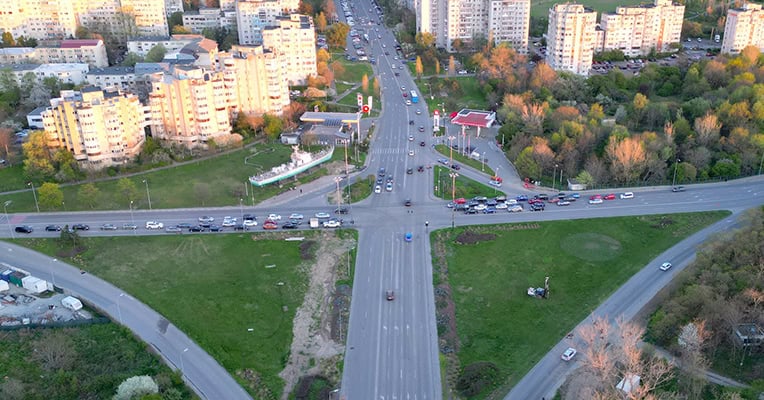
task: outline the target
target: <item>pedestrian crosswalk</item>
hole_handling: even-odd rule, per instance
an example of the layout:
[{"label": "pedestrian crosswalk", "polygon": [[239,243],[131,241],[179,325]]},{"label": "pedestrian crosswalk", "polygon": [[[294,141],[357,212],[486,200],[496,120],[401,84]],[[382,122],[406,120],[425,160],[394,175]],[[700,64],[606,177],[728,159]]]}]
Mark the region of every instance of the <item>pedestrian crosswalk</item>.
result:
[{"label": "pedestrian crosswalk", "polygon": [[406,154],[407,150],[403,148],[373,148],[372,150],[372,154]]}]

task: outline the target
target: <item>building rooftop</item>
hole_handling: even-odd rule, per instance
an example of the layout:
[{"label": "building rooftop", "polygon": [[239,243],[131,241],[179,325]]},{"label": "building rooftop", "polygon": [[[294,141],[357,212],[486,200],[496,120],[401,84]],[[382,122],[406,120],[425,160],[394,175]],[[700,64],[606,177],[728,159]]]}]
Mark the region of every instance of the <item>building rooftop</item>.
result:
[{"label": "building rooftop", "polygon": [[136,63],[134,69],[135,74],[140,76],[144,75],[151,74],[158,72],[164,72],[166,73],[170,71],[170,64],[165,62],[161,62],[159,63]]},{"label": "building rooftop", "polygon": [[0,48],[0,55],[22,55],[34,52],[34,48],[26,47],[10,47],[8,48]]},{"label": "building rooftop", "polygon": [[98,46],[103,41],[99,40],[92,40],[64,40],[60,42],[60,48],[78,48],[85,47]]},{"label": "building rooftop", "polygon": [[114,67],[91,68],[87,75],[126,75],[135,73],[135,67],[130,67],[112,66]]},{"label": "building rooftop", "polygon": [[49,64],[41,64],[36,66],[35,70],[39,72],[51,72],[49,73],[63,72],[75,70],[81,70],[83,69],[87,71],[89,68],[88,64],[82,63],[51,63]]},{"label": "building rooftop", "polygon": [[50,107],[48,106],[42,106],[33,110],[28,114],[26,115],[32,116],[36,116],[41,115],[42,111],[43,112]]},{"label": "building rooftop", "polygon": [[353,113],[325,112],[305,112],[300,118],[301,121],[306,122],[310,122],[323,123],[328,120],[339,120],[344,123],[349,123],[351,122],[356,123],[359,119],[359,114]]},{"label": "building rooftop", "polygon": [[39,67],[41,65],[37,64],[33,64],[25,63],[24,64],[6,65],[0,65],[0,69],[9,69],[14,72],[29,71],[33,71]]}]

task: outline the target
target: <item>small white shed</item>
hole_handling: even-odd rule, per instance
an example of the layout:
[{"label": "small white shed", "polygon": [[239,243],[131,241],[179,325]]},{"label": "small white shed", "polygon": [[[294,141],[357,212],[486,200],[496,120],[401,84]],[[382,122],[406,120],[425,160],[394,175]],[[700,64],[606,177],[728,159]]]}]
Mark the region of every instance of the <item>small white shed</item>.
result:
[{"label": "small white shed", "polygon": [[6,291],[9,290],[9,286],[8,282],[4,281],[5,280],[0,280],[0,292]]},{"label": "small white shed", "polygon": [[47,289],[47,282],[38,278],[32,276],[28,276],[22,279],[22,287],[27,290],[33,293],[37,293],[37,294],[45,292]]},{"label": "small white shed", "polygon": [[83,308],[83,306],[80,300],[76,298],[71,296],[68,296],[62,299],[62,305],[67,308],[72,310],[75,311],[79,310]]}]

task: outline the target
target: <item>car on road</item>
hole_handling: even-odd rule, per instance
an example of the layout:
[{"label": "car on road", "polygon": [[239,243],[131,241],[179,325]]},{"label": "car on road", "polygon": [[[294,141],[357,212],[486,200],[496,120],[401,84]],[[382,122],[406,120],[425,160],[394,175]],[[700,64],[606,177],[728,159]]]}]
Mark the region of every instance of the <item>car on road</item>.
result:
[{"label": "car on road", "polygon": [[632,192],[625,192],[619,195],[620,199],[630,199],[634,198],[634,193]]},{"label": "car on road", "polygon": [[418,172],[423,172],[424,170],[424,166],[419,166],[417,169]]},{"label": "car on road", "polygon": [[414,152],[413,150],[409,150],[408,155],[410,156],[414,156]]},{"label": "car on road", "polygon": [[388,301],[392,301],[395,299],[395,295],[393,290],[389,289],[387,289],[385,294],[386,298]]},{"label": "car on road", "polygon": [[337,228],[341,226],[341,222],[337,220],[331,219],[333,220],[330,220],[323,222],[323,227],[328,228]]},{"label": "car on road", "polygon": [[526,195],[519,195],[516,197],[516,201],[520,202],[524,201],[528,201],[528,196]]},{"label": "car on road", "polygon": [[576,349],[569,347],[569,348],[565,350],[563,354],[561,355],[561,359],[565,361],[569,361],[573,359],[577,353]]},{"label": "car on road", "polygon": [[513,213],[517,212],[521,212],[524,210],[523,206],[518,204],[519,205],[515,205],[509,208],[508,207],[508,212],[512,212]]},{"label": "car on road", "polygon": [[495,207],[497,210],[502,209],[508,209],[509,206],[508,205],[506,202],[498,202]]},{"label": "car on road", "polygon": [[350,210],[346,207],[339,207],[334,210],[335,215],[336,214],[347,214],[349,211]]},{"label": "car on road", "polygon": [[289,217],[290,220],[295,219],[300,220],[304,219],[304,215],[302,214],[296,213],[292,213]]},{"label": "car on road", "polygon": [[405,86],[401,86],[401,90],[404,92],[406,92],[406,87]]},{"label": "car on road", "polygon": [[392,192],[393,188],[393,186],[391,182],[388,182],[386,185],[385,190],[388,192]]},{"label": "car on road", "polygon": [[242,223],[243,227],[246,228],[257,226],[257,221],[253,220],[244,220]]},{"label": "car on road", "polygon": [[299,226],[300,225],[293,222],[288,222],[282,225],[282,229],[297,229]]},{"label": "car on road", "polygon": [[594,198],[594,197],[589,199],[589,204],[599,204],[603,203],[603,202],[602,198]]},{"label": "car on road", "polygon": [[198,218],[198,221],[201,222],[210,223],[215,221],[214,217],[208,216],[202,216]]},{"label": "car on road", "polygon": [[252,214],[244,214],[242,217],[243,220],[246,221],[250,221],[250,220],[254,221],[256,220],[256,216]]},{"label": "car on road", "polygon": [[212,224],[209,229],[211,233],[212,232],[219,232],[223,230],[224,229],[220,226],[215,224]]},{"label": "car on road", "polygon": [[492,214],[496,213],[496,207],[488,207],[483,210],[484,215],[485,214]]},{"label": "car on road", "polygon": [[22,225],[20,226],[16,226],[14,230],[16,231],[14,232],[21,233],[30,234],[33,232],[33,228],[31,226],[27,225]]},{"label": "car on road", "polygon": [[374,193],[381,193],[381,187],[380,185],[376,185],[374,189]]},{"label": "car on road", "polygon": [[460,165],[456,164],[452,164],[451,167],[451,168],[455,170],[459,170],[461,169]]},{"label": "car on road", "polygon": [[100,229],[103,230],[117,230],[118,228],[116,225],[107,223],[100,226]]},{"label": "car on road", "polygon": [[544,211],[545,207],[545,204],[542,202],[538,203],[533,203],[531,206],[531,211]]},{"label": "car on road", "polygon": [[413,204],[412,203],[411,199],[406,199],[404,202],[404,206],[409,207]]},{"label": "car on road", "polygon": [[421,110],[419,109],[417,109],[416,112],[417,115],[420,115],[421,114]]},{"label": "car on road", "polygon": [[220,224],[224,227],[232,227],[236,225],[237,225],[237,220],[234,218],[230,219],[226,219]]},{"label": "car on road", "polygon": [[685,188],[682,186],[674,186],[676,187],[672,187],[672,192],[681,192],[685,191]]},{"label": "car on road", "polygon": [[415,124],[414,121],[415,120],[409,120],[409,125],[413,125],[412,126]]},{"label": "car on road", "polygon": [[45,227],[45,231],[61,231],[61,226],[57,225],[48,225]]},{"label": "car on road", "polygon": [[408,106],[412,104],[410,100],[407,99],[405,102],[406,105]]},{"label": "car on road", "polygon": [[673,265],[669,262],[665,262],[658,268],[662,271],[666,271],[669,270],[672,266]]},{"label": "car on road", "polygon": [[189,232],[203,232],[204,230],[204,228],[200,225],[195,225],[197,226],[193,226],[187,230],[189,230]]},{"label": "car on road", "polygon": [[71,228],[73,231],[80,230],[89,230],[89,225],[83,224],[75,224],[71,226]]},{"label": "car on road", "polygon": [[502,183],[501,181],[493,180],[489,180],[488,184],[491,186],[497,187],[501,187]]},{"label": "car on road", "polygon": [[448,165],[449,164],[449,160],[444,158],[439,158],[441,159],[436,160],[440,163],[444,165]]},{"label": "car on road", "polygon": [[180,223],[176,225],[179,228],[184,229],[188,229],[192,227],[193,225],[189,223]]},{"label": "car on road", "polygon": [[380,177],[384,177],[385,175],[385,168],[380,168],[378,171],[378,176]]},{"label": "car on road", "polygon": [[426,146],[426,143],[423,141],[422,140],[419,144],[421,148],[422,147]]},{"label": "car on road", "polygon": [[421,132],[424,132],[425,130],[424,126],[422,126],[420,125],[418,129],[420,133]]},{"label": "car on road", "polygon": [[413,141],[414,139],[413,135],[409,135],[408,138],[409,141]]},{"label": "car on road", "polygon": [[413,237],[412,233],[408,232],[406,234],[405,232],[404,238],[406,242],[411,242]]},{"label": "car on road", "polygon": [[145,228],[148,229],[162,229],[164,228],[164,224],[160,222],[154,221],[147,221],[145,225]]},{"label": "car on road", "polygon": [[275,221],[280,221],[282,217],[278,214],[269,214],[267,218],[268,220]]},{"label": "car on road", "polygon": [[608,194],[603,197],[605,201],[606,200],[614,200],[616,199],[616,195],[612,193],[610,194]]},{"label": "car on road", "polygon": [[123,224],[122,227],[123,230],[135,230],[137,229],[137,225],[132,223],[125,223],[127,224]]},{"label": "car on road", "polygon": [[413,168],[409,168],[406,170],[406,174],[413,174]]},{"label": "car on road", "polygon": [[562,200],[557,202],[557,206],[569,206],[571,204],[570,202],[565,200]]},{"label": "car on road", "polygon": [[175,233],[179,234],[182,233],[182,229],[180,227],[176,226],[169,226],[165,228],[165,232],[168,233]]},{"label": "car on road", "polygon": [[332,216],[328,213],[324,212],[320,212],[315,214],[315,217],[321,219],[329,218]]}]

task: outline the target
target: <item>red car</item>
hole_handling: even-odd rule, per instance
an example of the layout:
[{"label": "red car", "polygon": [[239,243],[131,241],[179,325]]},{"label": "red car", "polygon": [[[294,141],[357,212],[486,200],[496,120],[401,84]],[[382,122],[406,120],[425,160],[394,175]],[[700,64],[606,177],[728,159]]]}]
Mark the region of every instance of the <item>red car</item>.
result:
[{"label": "red car", "polygon": [[616,199],[616,195],[611,193],[604,196],[604,200],[614,200]]},{"label": "red car", "polygon": [[462,198],[458,198],[453,201],[457,204],[464,204],[466,203],[466,199]]},{"label": "red car", "polygon": [[263,225],[263,229],[268,230],[273,230],[278,229],[278,224],[272,221],[266,221]]},{"label": "red car", "polygon": [[404,98],[408,97],[408,94],[405,92],[403,93],[402,94]]},{"label": "red car", "polygon": [[602,195],[596,194],[598,195],[594,195],[590,197],[590,200],[601,199],[602,199]]}]

